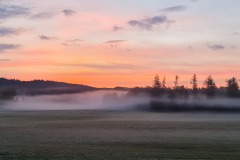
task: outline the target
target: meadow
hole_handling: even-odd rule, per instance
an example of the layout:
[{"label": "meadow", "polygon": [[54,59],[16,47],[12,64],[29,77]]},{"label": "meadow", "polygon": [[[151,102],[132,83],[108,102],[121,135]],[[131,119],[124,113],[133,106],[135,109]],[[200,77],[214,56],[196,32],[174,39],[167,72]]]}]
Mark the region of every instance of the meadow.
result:
[{"label": "meadow", "polygon": [[104,110],[54,111],[0,111],[0,159],[7,160],[23,160],[34,159],[38,160],[49,159],[53,160],[78,159],[95,159],[99,160],[112,159],[118,160],[135,159],[141,160],[146,159],[150,160],[161,159],[240,159],[240,115],[232,113],[168,113],[157,113],[145,111],[110,111]]}]

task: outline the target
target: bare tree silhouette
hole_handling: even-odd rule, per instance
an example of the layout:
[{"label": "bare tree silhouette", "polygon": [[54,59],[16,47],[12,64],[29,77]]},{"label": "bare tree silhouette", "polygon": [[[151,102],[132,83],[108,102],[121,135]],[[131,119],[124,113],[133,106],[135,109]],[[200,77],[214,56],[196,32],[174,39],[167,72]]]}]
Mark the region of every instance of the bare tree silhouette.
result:
[{"label": "bare tree silhouette", "polygon": [[154,77],[152,89],[152,94],[151,92],[152,96],[156,97],[161,95],[162,93],[162,85],[158,74]]},{"label": "bare tree silhouette", "polygon": [[198,93],[198,86],[197,77],[195,73],[191,79],[190,84],[192,84],[192,92],[195,97]]},{"label": "bare tree silhouette", "polygon": [[167,88],[166,83],[166,77],[164,76],[162,83],[162,88],[165,89]]},{"label": "bare tree silhouette", "polygon": [[174,87],[176,90],[179,86],[179,83],[178,85],[180,77],[177,75],[176,74],[174,83]]},{"label": "bare tree silhouette", "polygon": [[154,78],[153,84],[153,88],[158,89],[160,89],[162,87],[158,73]]}]

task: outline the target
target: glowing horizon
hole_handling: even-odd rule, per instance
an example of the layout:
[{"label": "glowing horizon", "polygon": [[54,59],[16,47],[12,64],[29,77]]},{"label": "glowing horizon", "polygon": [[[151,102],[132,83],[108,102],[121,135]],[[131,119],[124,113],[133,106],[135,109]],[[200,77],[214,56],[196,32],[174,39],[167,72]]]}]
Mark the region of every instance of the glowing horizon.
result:
[{"label": "glowing horizon", "polygon": [[167,77],[167,86],[173,86],[174,76],[180,75],[180,85],[190,86],[190,80],[193,74],[197,74],[200,87],[207,76],[212,75],[218,86],[226,86],[225,80],[234,76],[239,78],[240,57],[239,46],[240,36],[239,23],[240,14],[239,9],[240,1],[228,0],[214,0],[210,2],[206,0],[174,0],[170,1],[164,0],[153,0],[149,2],[142,0],[103,1],[99,0],[53,0],[49,2],[45,1],[17,0],[0,0],[0,7],[0,77],[24,80],[42,79],[89,85],[96,87],[113,87],[117,86],[132,87],[136,86],[143,87],[152,85],[153,78],[157,73],[162,78]]}]

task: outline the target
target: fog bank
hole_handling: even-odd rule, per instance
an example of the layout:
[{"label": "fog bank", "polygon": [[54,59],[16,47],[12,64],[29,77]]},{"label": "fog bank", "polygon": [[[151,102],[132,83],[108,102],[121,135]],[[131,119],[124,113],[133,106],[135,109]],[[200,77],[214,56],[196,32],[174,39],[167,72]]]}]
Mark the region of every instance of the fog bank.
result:
[{"label": "fog bank", "polygon": [[149,98],[145,96],[132,97],[126,96],[127,92],[123,91],[103,90],[101,91],[95,91],[76,94],[51,95],[31,96],[18,96],[15,101],[5,102],[0,105],[0,110],[17,110],[15,111],[27,110],[31,111],[32,110],[122,110],[133,109],[137,106],[142,105],[147,105],[149,101]]},{"label": "fog bank", "polygon": [[135,109],[140,110],[144,109],[145,110],[168,111],[230,111],[234,112],[236,111],[240,112],[240,99],[233,99],[225,97],[207,98],[205,96],[193,97],[186,99],[183,98],[169,99],[167,95],[157,98],[153,98],[148,95],[144,94],[130,94],[126,91],[110,90],[103,90],[101,91],[94,91],[76,94],[51,95],[31,96],[18,96],[14,101],[2,102],[0,100],[0,111],[20,111],[43,110],[131,110]]}]

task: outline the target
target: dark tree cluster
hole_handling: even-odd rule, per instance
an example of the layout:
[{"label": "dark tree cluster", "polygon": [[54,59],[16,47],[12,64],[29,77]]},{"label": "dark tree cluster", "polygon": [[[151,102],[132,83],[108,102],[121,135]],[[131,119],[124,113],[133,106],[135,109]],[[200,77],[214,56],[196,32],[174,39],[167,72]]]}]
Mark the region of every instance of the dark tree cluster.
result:
[{"label": "dark tree cluster", "polygon": [[87,91],[91,91],[96,89],[96,88],[88,86],[75,84],[71,84],[63,82],[49,81],[42,80],[22,81],[16,79],[12,79],[0,78],[0,89],[9,88],[15,88],[19,94],[36,95],[63,94],[77,93]]},{"label": "dark tree cluster", "polygon": [[215,82],[212,77],[211,75],[208,77],[207,78],[204,82],[205,89],[204,87],[205,91],[205,92],[207,96],[208,97],[214,97],[216,94],[216,90],[217,88]]},{"label": "dark tree cluster", "polygon": [[32,89],[39,88],[46,88],[69,87],[77,88],[80,87],[85,89],[93,88],[93,87],[82,85],[75,84],[71,84],[63,82],[59,82],[46,80],[39,80],[25,81],[21,81],[17,79],[12,79],[0,78],[0,88],[7,87],[24,88]]},{"label": "dark tree cluster", "polygon": [[8,88],[4,89],[1,89],[0,92],[0,100],[9,100],[14,99],[14,98],[17,94],[16,90],[13,88]]},{"label": "dark tree cluster", "polygon": [[[200,88],[198,82],[197,76],[195,73],[190,80],[191,88],[187,88],[179,83],[180,78],[179,76],[175,76],[173,87],[166,87],[166,81],[165,77],[161,83],[159,75],[155,75],[151,91],[152,98],[150,101],[150,106],[151,110],[156,111],[225,111],[240,111],[240,108],[236,108],[232,106],[224,107],[219,106],[216,104],[211,104],[211,107],[207,106],[199,101],[205,96],[210,99],[210,100],[216,96],[221,97],[240,98],[240,94],[238,82],[237,78],[234,77],[226,80],[227,84],[226,87],[222,87],[218,88],[212,76],[208,76],[203,83],[203,87]],[[196,100],[195,102],[189,101],[190,96]],[[163,87],[163,82],[164,84],[165,87]]]},{"label": "dark tree cluster", "polygon": [[155,97],[158,97],[163,95],[164,94],[168,93],[168,95],[169,99],[182,98],[187,98],[191,95],[196,98],[199,94],[205,95],[209,98],[213,98],[217,95],[232,97],[240,97],[240,94],[238,82],[237,78],[234,77],[227,80],[227,86],[218,88],[217,87],[215,82],[211,75],[207,77],[203,84],[202,88],[199,87],[198,82],[197,76],[198,75],[194,74],[190,81],[191,87],[192,88],[188,88],[183,85],[179,85],[179,83],[180,77],[177,75],[175,76],[174,85],[171,89],[171,87],[166,87],[166,80],[165,76],[161,82],[160,78],[158,74],[154,77],[153,84],[151,91],[151,95]]},{"label": "dark tree cluster", "polygon": [[234,77],[230,79],[229,79],[225,82],[227,82],[227,93],[229,97],[236,97],[240,96],[239,91],[239,87],[237,79]]}]

